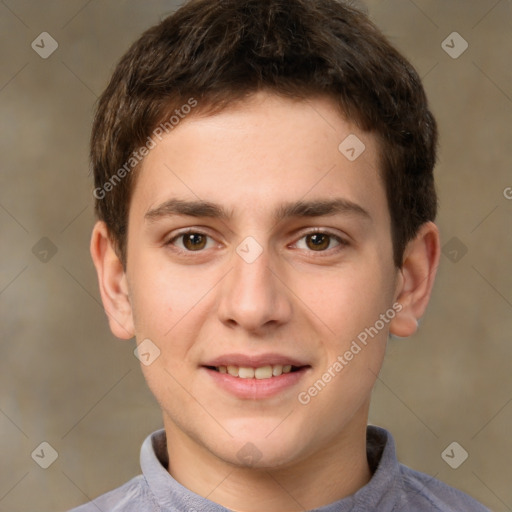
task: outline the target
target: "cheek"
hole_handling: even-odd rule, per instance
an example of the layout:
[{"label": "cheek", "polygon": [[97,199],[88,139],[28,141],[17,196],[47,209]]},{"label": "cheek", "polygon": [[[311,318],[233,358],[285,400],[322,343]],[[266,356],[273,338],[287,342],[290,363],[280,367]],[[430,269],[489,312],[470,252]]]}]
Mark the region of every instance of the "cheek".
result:
[{"label": "cheek", "polygon": [[372,325],[379,319],[379,315],[388,309],[391,295],[388,291],[393,288],[387,284],[382,273],[373,266],[358,267],[353,265],[317,278],[313,280],[301,280],[300,289],[300,297],[306,297],[304,304],[313,311],[333,337],[343,342],[355,337],[364,329]]},{"label": "cheek", "polygon": [[177,375],[182,375],[186,367],[183,363],[188,360],[190,351],[199,336],[198,332],[204,322],[205,315],[209,312],[208,291],[212,285],[203,275],[192,267],[173,267],[167,263],[161,264],[154,261],[145,265],[139,265],[135,274],[136,279],[131,282],[130,291],[136,338],[140,342],[148,337],[160,350],[159,358],[149,366],[142,368],[150,386],[169,380],[169,376],[165,374],[164,368]]},{"label": "cheek", "polygon": [[194,307],[205,293],[202,286],[188,275],[185,270],[173,268],[168,265],[159,265],[150,261],[146,264],[138,266],[137,270],[134,274],[134,279],[130,281],[130,292],[132,308],[134,314],[135,328],[138,335],[149,336],[150,332],[154,336],[164,339],[168,337],[178,324],[181,318],[185,317]]}]

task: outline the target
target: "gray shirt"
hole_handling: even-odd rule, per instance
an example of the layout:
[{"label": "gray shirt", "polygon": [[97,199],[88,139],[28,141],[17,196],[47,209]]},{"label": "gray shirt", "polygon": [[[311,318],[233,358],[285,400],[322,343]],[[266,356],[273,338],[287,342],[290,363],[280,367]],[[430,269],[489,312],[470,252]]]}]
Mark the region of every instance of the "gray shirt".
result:
[{"label": "gray shirt", "polygon": [[[426,474],[415,471],[398,462],[396,457],[394,441],[390,433],[384,429],[373,426],[367,426],[367,456],[373,476],[367,484],[352,495],[325,506],[315,509],[318,512],[414,512],[418,511],[455,512],[490,512],[488,509],[467,495]],[[141,448],[140,461],[143,474],[135,477],[120,487],[105,494],[86,504],[74,509],[71,512],[230,512],[227,508],[194,493],[177,482],[167,471],[168,459],[165,431],[159,430],[147,437]]]}]

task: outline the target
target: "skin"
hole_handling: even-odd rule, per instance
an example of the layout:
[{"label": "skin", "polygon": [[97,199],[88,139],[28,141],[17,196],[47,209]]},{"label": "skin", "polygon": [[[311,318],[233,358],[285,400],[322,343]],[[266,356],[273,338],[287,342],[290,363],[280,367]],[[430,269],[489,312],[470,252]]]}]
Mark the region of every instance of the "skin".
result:
[{"label": "skin", "polygon": [[[433,222],[425,223],[406,249],[401,270],[393,266],[390,217],[383,184],[378,173],[379,163],[377,139],[343,118],[328,98],[294,101],[266,93],[260,93],[213,116],[189,115],[151,151],[143,163],[130,204],[126,271],[117,257],[103,222],[95,224],[90,249],[98,274],[101,294],[113,334],[125,340],[135,336],[138,343],[149,337],[162,353],[150,366],[141,366],[147,382],[162,408],[169,449],[169,472],[176,480],[194,492],[231,509],[241,511],[292,511],[320,507],[354,493],[370,480],[365,437],[371,391],[382,364],[389,332],[402,337],[413,335],[428,303],[439,259],[439,233]],[[278,353],[304,360],[311,366],[297,384],[268,399],[240,399],[219,388],[201,367],[207,360],[231,352],[247,354]],[[350,346],[352,341],[397,302],[403,309],[305,406],[297,400],[298,393],[308,389]],[[271,214],[283,202],[343,198],[367,210],[368,218],[351,211],[311,218],[294,217],[275,222]],[[172,197],[189,201],[206,200],[222,206],[232,213],[231,219],[166,215],[148,219],[144,216]],[[351,163],[337,148],[350,133],[356,135],[367,147],[361,156]],[[252,263],[245,262],[235,250],[250,235],[260,244],[263,253]],[[184,227],[208,235],[199,251],[176,235]],[[347,242],[339,245],[336,238],[320,237],[325,243],[320,251],[308,236],[315,227]],[[236,453],[249,443],[256,447],[258,455],[252,463],[241,460]]]}]

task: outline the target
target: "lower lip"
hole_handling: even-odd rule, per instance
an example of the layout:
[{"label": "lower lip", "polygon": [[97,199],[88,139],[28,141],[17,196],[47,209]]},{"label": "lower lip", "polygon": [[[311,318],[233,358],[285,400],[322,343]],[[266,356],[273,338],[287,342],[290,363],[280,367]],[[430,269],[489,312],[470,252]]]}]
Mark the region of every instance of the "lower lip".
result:
[{"label": "lower lip", "polygon": [[201,367],[208,373],[215,383],[225,390],[239,398],[255,400],[268,398],[276,395],[294,386],[303,378],[309,367],[304,367],[296,371],[265,379],[258,379],[254,378],[246,379],[232,376],[226,373],[222,373],[205,367]]}]

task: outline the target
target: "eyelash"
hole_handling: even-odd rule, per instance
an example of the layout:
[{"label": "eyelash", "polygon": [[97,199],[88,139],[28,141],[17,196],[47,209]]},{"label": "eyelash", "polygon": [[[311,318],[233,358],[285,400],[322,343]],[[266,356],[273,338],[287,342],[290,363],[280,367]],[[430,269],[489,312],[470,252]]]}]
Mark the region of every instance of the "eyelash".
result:
[{"label": "eyelash", "polygon": [[[303,235],[294,243],[296,244],[303,239],[310,235],[319,234],[325,235],[334,240],[340,244],[332,248],[321,251],[308,250],[308,252],[314,255],[319,255],[326,254],[331,255],[333,250],[336,252],[349,245],[349,242],[339,236],[321,228],[317,228],[301,234]],[[174,245],[174,242],[187,235],[191,234],[195,234],[211,238],[213,238],[205,232],[195,229],[188,229],[180,232],[165,242],[165,246],[173,246],[173,250],[180,254],[186,254],[188,255],[196,253],[200,254],[205,252],[205,249],[194,251],[179,248]]]}]

